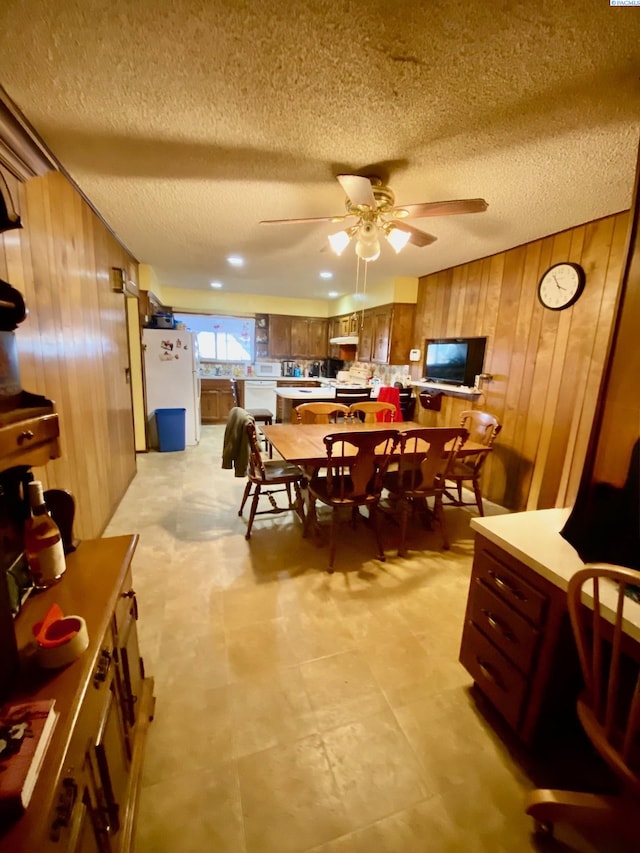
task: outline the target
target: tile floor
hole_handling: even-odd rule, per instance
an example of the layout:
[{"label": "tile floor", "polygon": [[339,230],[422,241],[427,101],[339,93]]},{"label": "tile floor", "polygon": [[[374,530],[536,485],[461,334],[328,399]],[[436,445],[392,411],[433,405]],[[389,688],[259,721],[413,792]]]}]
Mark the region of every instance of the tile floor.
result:
[{"label": "tile floor", "polygon": [[469,524],[472,510],[448,508],[452,548],[443,553],[438,532],[416,531],[409,559],[396,558],[391,528],[387,562],[378,562],[369,530],[346,527],[339,543],[334,576],[326,573],[327,549],[301,538],[299,523],[289,514],[258,518],[249,544],[244,538],[246,521],[236,515],[245,482],[220,466],[223,426],[204,427],[201,445],[176,453],[151,453],[138,457],[138,473],[104,535],[137,531],[141,536],[133,567],[140,608],[140,642],[148,674],[155,675],[156,713],[148,739],[137,835],[136,853],[396,853],[555,850],[612,851],[560,827],[555,835],[565,841],[537,846],[522,807],[524,793],[533,786],[520,749],[497,735],[501,725],[475,700],[469,676],[457,661],[473,548]]}]

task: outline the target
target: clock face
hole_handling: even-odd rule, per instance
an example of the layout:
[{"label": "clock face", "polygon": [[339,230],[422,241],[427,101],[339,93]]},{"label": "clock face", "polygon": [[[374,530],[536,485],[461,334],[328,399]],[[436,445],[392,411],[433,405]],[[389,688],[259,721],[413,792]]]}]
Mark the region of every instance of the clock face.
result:
[{"label": "clock face", "polygon": [[561,310],[570,306],[578,299],[584,287],[585,281],[584,269],[577,264],[562,262],[551,267],[543,274],[538,287],[538,297],[542,305],[552,310]]}]

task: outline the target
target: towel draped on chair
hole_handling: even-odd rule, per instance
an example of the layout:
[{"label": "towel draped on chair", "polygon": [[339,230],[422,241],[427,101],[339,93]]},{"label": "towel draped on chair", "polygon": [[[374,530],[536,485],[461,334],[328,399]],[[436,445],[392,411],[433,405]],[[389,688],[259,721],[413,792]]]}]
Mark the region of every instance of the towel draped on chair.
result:
[{"label": "towel draped on chair", "polygon": [[[401,422],[404,420],[400,404],[400,397],[398,389],[394,387],[382,386],[379,390],[377,398],[377,402],[388,402],[393,404],[396,408],[395,416],[393,420],[396,422]],[[383,421],[383,413],[379,413],[375,418],[379,421]]]}]

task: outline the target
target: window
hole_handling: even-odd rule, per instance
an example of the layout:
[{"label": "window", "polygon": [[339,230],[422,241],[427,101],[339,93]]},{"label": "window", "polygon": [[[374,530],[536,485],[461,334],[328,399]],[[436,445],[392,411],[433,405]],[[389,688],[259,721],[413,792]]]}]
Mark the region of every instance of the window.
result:
[{"label": "window", "polygon": [[255,318],[193,314],[184,314],[174,313],[175,320],[184,323],[187,328],[197,334],[200,360],[208,361],[254,362],[255,350]]}]

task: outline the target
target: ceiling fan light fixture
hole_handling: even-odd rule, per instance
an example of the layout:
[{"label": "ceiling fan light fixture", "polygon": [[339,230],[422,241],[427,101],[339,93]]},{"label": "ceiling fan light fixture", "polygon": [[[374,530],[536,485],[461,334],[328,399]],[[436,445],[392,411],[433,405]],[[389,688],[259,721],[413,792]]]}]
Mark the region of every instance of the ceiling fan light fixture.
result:
[{"label": "ceiling fan light fixture", "polygon": [[380,244],[377,237],[373,240],[363,240],[359,238],[356,243],[355,250],[357,255],[363,260],[368,262],[375,261],[380,255]]},{"label": "ceiling fan light fixture", "polygon": [[397,254],[405,247],[411,236],[409,232],[392,226],[385,230],[385,235],[387,240],[396,252]]},{"label": "ceiling fan light fixture", "polygon": [[340,256],[351,240],[351,235],[345,230],[329,235],[328,239],[332,250],[336,255]]}]

